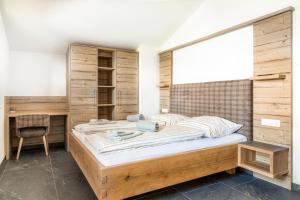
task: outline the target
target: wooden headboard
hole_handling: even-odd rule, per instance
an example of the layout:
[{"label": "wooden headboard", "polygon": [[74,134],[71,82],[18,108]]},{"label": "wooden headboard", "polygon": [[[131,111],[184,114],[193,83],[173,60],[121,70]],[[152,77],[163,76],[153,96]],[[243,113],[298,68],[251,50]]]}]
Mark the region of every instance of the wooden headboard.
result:
[{"label": "wooden headboard", "polygon": [[238,132],[244,135],[251,141],[253,137],[253,97],[252,80],[246,80],[223,81],[202,83],[180,84],[172,85],[171,90],[170,112],[185,115],[191,117],[205,115],[214,116],[218,116],[243,125],[243,128]]}]

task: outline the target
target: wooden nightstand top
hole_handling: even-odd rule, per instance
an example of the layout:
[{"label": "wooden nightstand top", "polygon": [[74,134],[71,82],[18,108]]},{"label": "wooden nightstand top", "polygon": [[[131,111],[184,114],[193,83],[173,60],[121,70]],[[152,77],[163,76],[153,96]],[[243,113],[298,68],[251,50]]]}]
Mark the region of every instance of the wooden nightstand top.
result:
[{"label": "wooden nightstand top", "polygon": [[268,153],[273,153],[285,151],[288,151],[289,149],[285,147],[274,145],[269,144],[255,141],[251,141],[242,143],[239,144],[245,148],[253,149],[254,148],[259,151],[259,149],[265,151],[270,152]]}]

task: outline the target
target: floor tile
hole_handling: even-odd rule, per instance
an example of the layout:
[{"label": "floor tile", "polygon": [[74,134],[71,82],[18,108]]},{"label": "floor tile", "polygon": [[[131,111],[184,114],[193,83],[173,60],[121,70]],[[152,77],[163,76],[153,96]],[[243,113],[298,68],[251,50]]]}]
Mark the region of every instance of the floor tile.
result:
[{"label": "floor tile", "polygon": [[[0,176],[0,200],[80,200],[97,200],[96,196],[79,168],[70,153],[66,152],[63,148],[51,148],[49,157],[46,157],[42,149],[22,151],[21,157],[19,161],[8,161],[4,168],[2,176]],[[128,200],[200,200],[251,200],[255,199],[260,200],[300,200],[300,193],[292,192],[280,187],[261,180],[257,179],[246,173],[239,172],[234,175],[229,175],[225,173],[220,173],[173,186],[144,194],[127,199]]]},{"label": "floor tile", "polygon": [[216,183],[215,179],[211,176],[206,176],[208,177],[205,177],[197,179],[187,182],[182,183],[174,186],[175,189],[180,192],[186,192],[201,188],[201,187],[212,184]]},{"label": "floor tile", "polygon": [[0,181],[0,188],[3,192],[3,195],[16,198],[19,198],[23,200],[36,200],[34,199],[43,200],[56,200],[57,198],[56,192],[52,175],[50,167],[48,169],[40,166],[33,167],[24,169],[9,171],[5,171]]},{"label": "floor tile", "polygon": [[189,199],[194,200],[204,199],[207,200],[255,200],[227,186],[222,183],[214,183],[216,184],[209,185],[192,191],[184,193]]},{"label": "floor tile", "polygon": [[55,183],[57,188],[59,199],[64,200],[95,200],[97,199],[93,191],[90,187],[87,181],[84,176],[81,172],[73,172],[73,173],[54,175]]},{"label": "floor tile", "polygon": [[171,188],[175,189],[172,187],[166,187],[168,188],[164,188],[153,191],[146,193],[135,196],[134,197],[126,198],[126,200],[134,200],[144,198],[147,196],[147,197],[152,196],[159,194],[160,194],[167,191],[173,189]]},{"label": "floor tile", "polygon": [[216,179],[216,180],[221,182],[231,187],[235,187],[241,184],[242,184],[255,180],[256,178],[251,175],[241,172],[239,172],[234,175],[232,175],[225,173],[220,173],[214,176]]},{"label": "floor tile", "polygon": [[300,193],[296,192],[292,192],[286,189],[273,184],[259,179],[256,180],[245,184],[239,185],[241,186],[236,187],[236,189],[242,192],[246,195],[249,196],[254,197],[261,200],[299,200],[300,198]]},{"label": "floor tile", "polygon": [[47,157],[43,151],[39,150],[25,150],[21,152],[21,154],[19,160],[15,160],[15,154],[13,154],[13,156],[12,160],[7,161],[7,163],[5,167],[5,171],[18,171],[24,169],[29,169],[33,167],[41,167],[48,168],[50,165],[50,161],[49,156]]},{"label": "floor tile", "polygon": [[173,189],[168,189],[170,190],[167,190],[159,192],[155,192],[151,194],[146,195],[139,198],[136,199],[138,200],[189,200],[183,196],[184,195],[180,193]]},{"label": "floor tile", "polygon": [[21,196],[20,198],[17,194],[7,192],[0,189],[0,200],[21,200]]},{"label": "floor tile", "polygon": [[81,170],[73,159],[70,153],[63,150],[61,151],[57,151],[50,153],[50,157],[53,170],[54,174],[60,175],[65,174],[76,172],[78,172]]}]

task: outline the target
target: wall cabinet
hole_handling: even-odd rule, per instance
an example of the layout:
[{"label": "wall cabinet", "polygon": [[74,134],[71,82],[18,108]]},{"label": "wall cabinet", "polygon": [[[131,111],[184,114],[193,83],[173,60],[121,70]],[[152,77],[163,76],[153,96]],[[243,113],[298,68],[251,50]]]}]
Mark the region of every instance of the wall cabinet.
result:
[{"label": "wall cabinet", "polygon": [[70,112],[70,126],[72,127],[78,124],[87,122],[91,119],[100,119],[119,120],[126,119],[127,115],[138,113],[138,53],[131,50],[122,50],[77,44],[73,44],[69,46],[68,55],[68,77],[67,81],[69,106]]}]

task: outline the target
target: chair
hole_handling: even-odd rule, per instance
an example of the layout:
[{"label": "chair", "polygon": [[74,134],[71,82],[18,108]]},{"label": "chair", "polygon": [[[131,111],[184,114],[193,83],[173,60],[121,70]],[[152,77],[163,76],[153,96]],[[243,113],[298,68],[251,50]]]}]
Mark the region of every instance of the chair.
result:
[{"label": "chair", "polygon": [[39,114],[37,115],[27,115],[17,116],[16,119],[16,136],[20,138],[18,148],[16,159],[17,161],[19,158],[23,141],[24,138],[41,137],[42,137],[44,145],[45,151],[46,156],[48,156],[48,149],[49,149],[48,145],[47,136],[49,132],[50,120],[50,116],[48,115],[43,114]]}]

